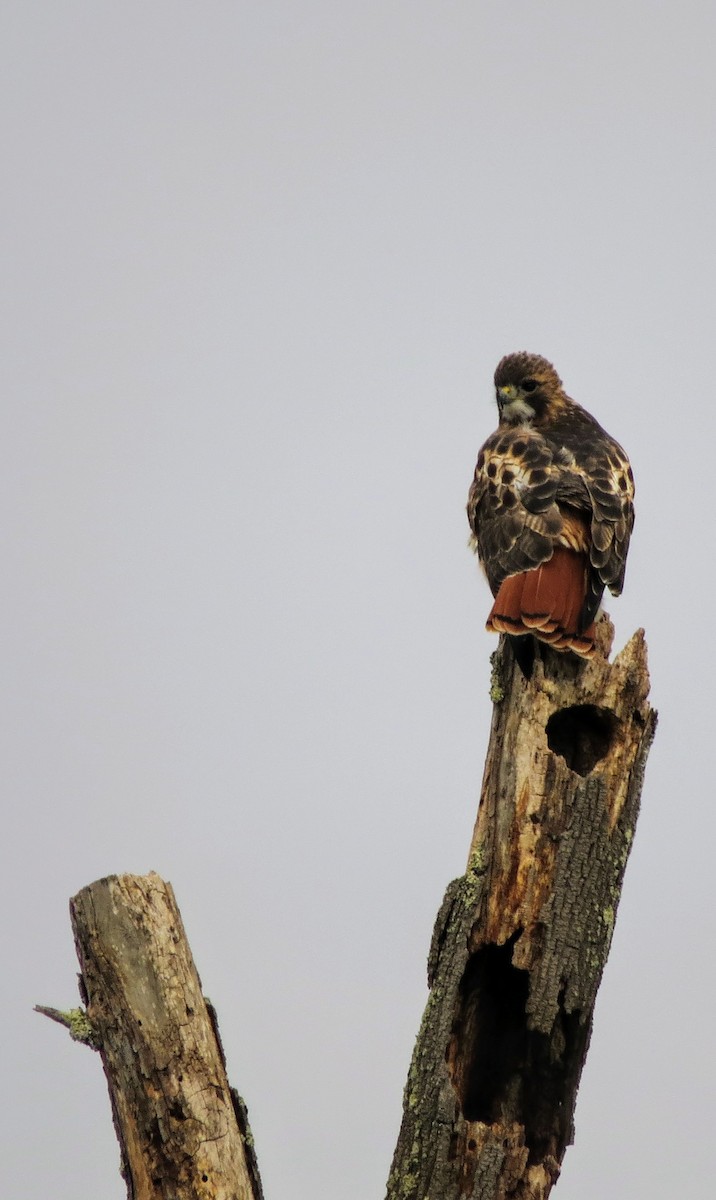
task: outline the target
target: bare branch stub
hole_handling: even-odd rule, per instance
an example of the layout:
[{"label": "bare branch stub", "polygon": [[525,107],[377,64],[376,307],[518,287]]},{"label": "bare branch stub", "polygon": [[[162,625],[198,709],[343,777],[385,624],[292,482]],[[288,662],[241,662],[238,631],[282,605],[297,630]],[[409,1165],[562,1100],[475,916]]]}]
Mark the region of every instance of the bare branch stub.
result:
[{"label": "bare branch stub", "polygon": [[35,1005],[33,1010],[66,1027],[73,1040],[89,1046],[93,1049],[99,1049],[95,1032],[84,1008],[79,1008],[63,1011],[49,1006]]},{"label": "bare branch stub", "polygon": [[435,929],[429,962],[430,993],[405,1091],[403,1121],[388,1185],[388,1200],[458,1199],[485,1200],[545,1200],[556,1180],[567,1145],[573,1140],[573,1106],[589,1042],[595,998],[610,945],[623,876],[634,835],[646,761],[657,718],[648,703],[649,680],[643,631],[638,631],[612,664],[608,660],[613,630],[606,618],[597,625],[602,653],[586,663],[544,648],[520,667],[507,640],[502,638],[491,685],[495,703],[481,797],[466,874],[449,886]]},{"label": "bare branch stub", "polygon": [[107,1078],[129,1200],[263,1200],[245,1107],[229,1086],[215,1018],[205,1002],[171,886],[152,872],[147,876],[111,876],[87,886],[71,902],[71,915],[90,1020]]}]

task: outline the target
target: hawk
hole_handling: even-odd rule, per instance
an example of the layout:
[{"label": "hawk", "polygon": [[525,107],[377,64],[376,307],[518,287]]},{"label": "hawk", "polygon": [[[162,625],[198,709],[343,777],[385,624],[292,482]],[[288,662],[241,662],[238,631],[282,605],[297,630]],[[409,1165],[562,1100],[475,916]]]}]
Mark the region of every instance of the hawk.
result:
[{"label": "hawk", "polygon": [[596,618],[605,586],[616,596],[621,593],[633,520],[634,478],[626,453],[586,410],[566,395],[554,366],[541,356],[520,352],[503,357],[495,372],[495,385],[500,424],[479,452],[467,506],[472,548],[476,551],[495,599],[485,627],[490,631],[518,636],[530,634],[560,651],[572,651],[588,659],[594,653]]}]

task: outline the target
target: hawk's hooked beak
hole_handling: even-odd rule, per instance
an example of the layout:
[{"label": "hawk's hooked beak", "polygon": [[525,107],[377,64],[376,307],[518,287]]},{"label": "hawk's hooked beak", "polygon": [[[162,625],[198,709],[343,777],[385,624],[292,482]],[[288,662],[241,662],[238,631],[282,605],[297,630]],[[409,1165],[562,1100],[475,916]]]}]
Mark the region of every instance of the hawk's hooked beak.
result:
[{"label": "hawk's hooked beak", "polygon": [[517,388],[513,385],[505,385],[497,388],[497,401],[500,412],[507,406],[515,401],[518,397]]}]

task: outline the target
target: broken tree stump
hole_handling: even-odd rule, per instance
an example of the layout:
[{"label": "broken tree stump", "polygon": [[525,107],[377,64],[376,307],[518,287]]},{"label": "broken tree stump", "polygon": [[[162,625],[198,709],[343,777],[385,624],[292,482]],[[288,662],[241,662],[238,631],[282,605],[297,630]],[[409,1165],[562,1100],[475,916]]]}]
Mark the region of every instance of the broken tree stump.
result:
[{"label": "broken tree stump", "polygon": [[612,664],[608,660],[614,630],[606,617],[598,625],[600,653],[589,662],[540,649],[526,678],[504,636],[495,655],[492,686],[493,717],[479,809],[465,875],[449,885],[435,925],[428,965],[430,993],[406,1083],[402,1124],[387,1188],[387,1200],[504,1200],[545,1200],[556,1181],[567,1145],[573,1140],[573,1111],[590,1036],[595,999],[610,946],[623,876],[635,831],[646,759],[655,732],[656,714],[648,704],[649,679],[643,631],[638,631]]},{"label": "broken tree stump", "polygon": [[204,998],[171,886],[152,872],[144,877],[129,875],[106,877],[84,888],[71,902],[71,917],[81,969],[81,985],[90,1035],[87,1039],[100,1052],[107,1081],[129,1200],[262,1200],[260,1181],[244,1104],[227,1082],[224,1058],[213,1009]]}]

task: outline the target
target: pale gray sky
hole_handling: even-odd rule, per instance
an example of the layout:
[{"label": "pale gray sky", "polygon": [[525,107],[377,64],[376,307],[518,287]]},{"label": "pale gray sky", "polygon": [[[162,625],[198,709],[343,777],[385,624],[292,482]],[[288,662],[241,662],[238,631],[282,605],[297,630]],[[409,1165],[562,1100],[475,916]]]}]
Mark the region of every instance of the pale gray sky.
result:
[{"label": "pale gray sky", "polygon": [[710,1198],[713,1192],[714,1057],[712,698],[710,455],[714,441],[716,7],[712,3],[332,2],[5,0],[1,22],[4,437],[3,745],[5,971],[2,986],[6,1194],[29,1200],[124,1197],[100,1060],[31,1011],[36,1001],[70,1007],[78,1001],[67,897],[104,873],[155,869],[173,882],[205,989],[217,1006],[232,1080],[248,1101],[268,1200],[381,1197],[399,1125],[403,1084],[425,998],[425,952],[445,884],[464,869],[489,728],[487,590],[468,551],[464,504],[478,446],[497,423],[490,378],[503,353],[524,348],[552,358],[571,392],[629,449],[637,476],[637,521],[624,598],[610,604],[620,644],[644,624],[661,722],[576,1114],[577,1134],[557,1190],[561,1200]]}]

